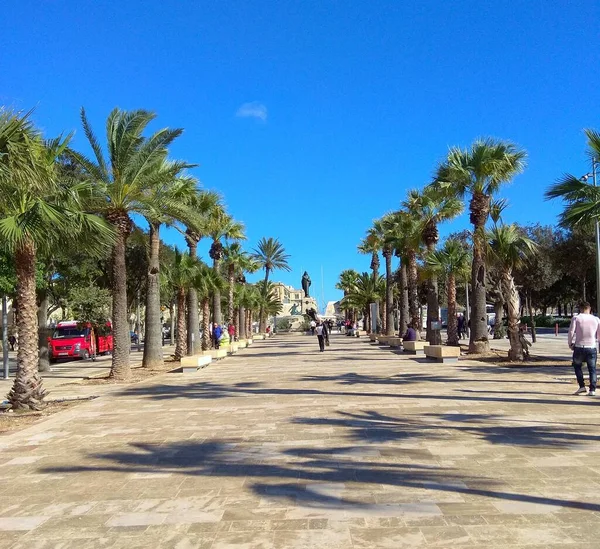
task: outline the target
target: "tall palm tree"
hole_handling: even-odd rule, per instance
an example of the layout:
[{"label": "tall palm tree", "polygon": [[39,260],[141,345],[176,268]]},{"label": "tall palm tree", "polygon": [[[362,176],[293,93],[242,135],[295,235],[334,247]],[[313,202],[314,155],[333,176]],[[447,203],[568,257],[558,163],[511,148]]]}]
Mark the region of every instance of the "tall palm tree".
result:
[{"label": "tall palm tree", "polygon": [[58,138],[45,142],[26,115],[21,115],[6,111],[0,111],[0,241],[3,247],[14,256],[19,310],[17,325],[19,344],[17,356],[17,374],[8,398],[15,410],[42,409],[45,392],[38,370],[38,323],[36,297],[36,262],[38,252],[51,249],[61,241],[77,239],[81,234],[94,235],[85,245],[92,253],[101,251],[104,243],[111,244],[114,235],[104,220],[86,212],[86,202],[94,191],[87,183],[66,181],[58,176],[57,160],[66,150],[69,139]]},{"label": "tall palm tree", "polygon": [[108,116],[106,127],[108,156],[106,157],[98,139],[92,129],[84,109],[81,110],[82,125],[94,155],[93,160],[76,151],[71,151],[72,158],[82,167],[102,198],[96,202],[96,211],[104,216],[113,227],[116,234],[116,241],[113,247],[111,267],[112,315],[114,346],[110,376],[116,379],[128,379],[131,374],[129,357],[131,344],[130,340],[127,303],[127,276],[125,258],[126,241],[132,230],[133,224],[130,214],[144,212],[152,199],[148,191],[150,183],[156,172],[162,165],[167,155],[167,147],[182,133],[181,129],[161,129],[146,139],[143,134],[148,125],[155,117],[154,113],[143,110],[125,111],[115,108]]},{"label": "tall palm tree", "polygon": [[[421,235],[423,243],[429,253],[433,252],[439,240],[439,234],[438,225],[443,222],[455,218],[463,212],[463,202],[457,197],[430,184],[423,191],[413,190],[409,191],[407,199],[404,203],[404,207],[415,216],[420,217],[421,225]],[[436,271],[430,271],[427,287],[427,317],[426,340],[432,345],[441,345],[441,331],[432,328],[432,323],[440,323],[439,310],[438,283]]]},{"label": "tall palm tree", "polygon": [[[194,217],[185,221],[185,239],[188,246],[190,257],[197,258],[197,248],[200,240],[206,236],[209,229],[208,222],[214,212],[223,206],[221,200],[221,196],[216,192],[204,190],[197,190],[196,194],[190,199],[187,205],[194,213]],[[187,320],[188,348],[191,352],[192,346],[192,341],[200,341],[201,337],[199,327],[198,296],[196,288],[192,286],[188,289],[187,300]]]},{"label": "tall palm tree", "polygon": [[225,286],[223,279],[215,270],[202,263],[201,263],[196,274],[191,281],[191,285],[196,289],[202,312],[202,325],[201,348],[204,352],[211,348],[211,335],[212,334],[210,317],[210,301],[215,292],[223,290]]},{"label": "tall palm tree", "polygon": [[470,352],[484,352],[489,350],[486,307],[486,239],[485,226],[489,216],[492,197],[496,194],[502,185],[510,181],[524,169],[526,152],[510,142],[490,139],[476,140],[469,149],[453,148],[449,151],[447,159],[437,170],[434,185],[452,192],[459,198],[470,195],[469,209],[470,213],[470,220],[473,225],[473,258],[471,278],[473,299],[471,313]]},{"label": "tall palm tree", "polygon": [[[222,240],[242,240],[246,238],[244,232],[244,225],[236,220],[231,216],[221,207],[213,210],[207,222],[207,233],[212,240],[209,255],[213,261],[213,268],[217,274],[220,270],[220,263],[224,256],[224,246]],[[221,307],[221,294],[220,289],[215,289],[213,296],[213,316],[214,322],[221,324],[222,320]]]},{"label": "tall palm tree", "polygon": [[448,305],[448,336],[447,345],[459,346],[457,319],[456,286],[456,280],[468,277],[468,275],[471,258],[469,251],[460,241],[453,239],[448,239],[444,244],[443,249],[433,250],[426,255],[426,264],[429,270],[445,279]]},{"label": "tall palm tree", "polygon": [[355,284],[341,301],[341,307],[346,308],[356,309],[362,312],[364,322],[363,323],[367,332],[371,332],[370,313],[370,304],[374,302],[378,302],[385,293],[385,280],[380,275],[377,279],[373,279],[372,274],[364,272],[358,276]]},{"label": "tall palm tree", "polygon": [[523,350],[519,335],[520,311],[520,303],[519,294],[514,283],[513,271],[521,267],[536,250],[536,244],[526,236],[516,224],[507,225],[501,224],[493,227],[488,234],[490,256],[500,270],[503,290],[506,300],[507,307],[508,333],[510,344],[509,359],[523,361]]},{"label": "tall palm tree", "polygon": [[[267,238],[263,237],[258,243],[257,248],[254,249],[252,256],[259,266],[265,270],[265,275],[264,279],[265,287],[269,279],[270,273],[274,270],[279,270],[292,271],[288,263],[290,256],[285,253],[285,249],[279,240],[271,237]],[[264,307],[261,305],[259,313],[259,328],[261,332],[266,331],[266,317]]]},{"label": "tall palm tree", "polygon": [[176,296],[176,312],[177,316],[176,325],[176,345],[174,354],[177,361],[187,354],[187,337],[186,314],[186,297],[189,287],[195,283],[201,268],[201,263],[197,258],[193,258],[187,253],[182,253],[176,248],[173,263],[167,268],[165,268],[165,273],[173,289]]},{"label": "tall palm tree", "polygon": [[[558,198],[563,200],[565,204],[564,209],[559,218],[560,225],[567,228],[574,228],[578,226],[588,227],[600,220],[600,187],[593,186],[587,177],[579,179],[571,174],[566,174],[547,190],[545,195],[548,200]],[[600,132],[590,129],[585,129],[589,155],[598,162],[600,158]]]},{"label": "tall palm tree", "polygon": [[[338,282],[336,283],[335,288],[343,292],[343,297],[346,297],[354,287],[359,276],[359,274],[356,270],[352,269],[346,269],[340,273]],[[354,309],[344,309],[346,314],[346,319],[352,322],[356,321],[355,317],[355,313]]]},{"label": "tall palm tree", "polygon": [[265,318],[276,315],[281,313],[283,306],[275,290],[274,284],[270,281],[263,280],[256,283],[256,286],[258,290],[259,302],[260,310],[264,311]]},{"label": "tall palm tree", "polygon": [[196,179],[181,172],[193,166],[182,162],[164,161],[149,179],[148,186],[145,191],[146,199],[141,205],[141,211],[149,225],[149,257],[147,277],[144,350],[142,366],[150,368],[160,368],[163,364],[160,288],[160,227],[164,224],[173,225],[176,221],[189,219],[193,214],[186,204],[196,193]]},{"label": "tall palm tree", "polygon": [[224,261],[223,265],[227,273],[228,289],[228,311],[227,320],[228,324],[233,324],[238,331],[239,326],[235,316],[234,292],[236,281],[241,278],[245,280],[244,273],[249,272],[253,272],[257,270],[258,266],[248,253],[244,251],[238,242],[234,242],[224,248]]},{"label": "tall palm tree", "polygon": [[401,257],[401,274],[406,273],[406,281],[408,308],[410,323],[416,331],[419,338],[422,324],[420,313],[420,303],[418,289],[418,257],[420,253],[422,244],[420,216],[406,210],[399,210],[390,215],[390,229],[388,238],[396,254]]}]

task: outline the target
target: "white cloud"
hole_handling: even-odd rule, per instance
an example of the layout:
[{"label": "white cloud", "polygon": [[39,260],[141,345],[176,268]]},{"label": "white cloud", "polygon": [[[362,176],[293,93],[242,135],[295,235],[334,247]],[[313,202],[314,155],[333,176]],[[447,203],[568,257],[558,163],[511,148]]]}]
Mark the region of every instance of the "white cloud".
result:
[{"label": "white cloud", "polygon": [[242,104],[237,111],[236,114],[237,117],[243,117],[258,118],[264,122],[267,118],[267,108],[264,104],[255,101]]}]

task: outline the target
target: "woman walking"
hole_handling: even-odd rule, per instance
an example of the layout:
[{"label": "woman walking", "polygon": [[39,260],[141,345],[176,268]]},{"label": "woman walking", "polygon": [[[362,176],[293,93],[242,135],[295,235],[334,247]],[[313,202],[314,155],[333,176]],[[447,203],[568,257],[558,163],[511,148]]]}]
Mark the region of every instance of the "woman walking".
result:
[{"label": "woman walking", "polygon": [[320,352],[324,352],[325,348],[325,328],[322,322],[320,320],[315,328],[315,331],[317,336],[320,350]]}]

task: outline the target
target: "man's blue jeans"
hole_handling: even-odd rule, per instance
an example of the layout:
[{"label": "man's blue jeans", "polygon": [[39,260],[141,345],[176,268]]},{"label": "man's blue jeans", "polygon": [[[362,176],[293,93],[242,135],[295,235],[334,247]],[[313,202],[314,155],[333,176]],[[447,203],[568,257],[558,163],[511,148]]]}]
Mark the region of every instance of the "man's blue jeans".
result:
[{"label": "man's blue jeans", "polygon": [[587,363],[590,380],[590,390],[595,390],[597,381],[596,368],[597,356],[597,352],[596,348],[575,347],[573,351],[573,365],[578,383],[580,387],[585,387],[585,382],[582,367],[583,362]]}]

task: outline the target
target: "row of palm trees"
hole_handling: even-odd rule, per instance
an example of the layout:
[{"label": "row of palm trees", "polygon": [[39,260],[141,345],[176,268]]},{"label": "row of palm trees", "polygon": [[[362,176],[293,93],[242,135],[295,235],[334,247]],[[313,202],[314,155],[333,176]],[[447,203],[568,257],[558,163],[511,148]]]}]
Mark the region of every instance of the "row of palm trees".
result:
[{"label": "row of palm trees", "polygon": [[[503,224],[500,214],[506,203],[494,200],[498,191],[524,169],[526,153],[511,142],[490,139],[476,140],[468,149],[451,148],[447,157],[437,168],[432,182],[423,189],[409,191],[400,208],[375,221],[358,248],[360,252],[371,254],[371,274],[344,270],[337,287],[345,292],[341,306],[350,311],[360,310],[368,320],[368,303],[381,301],[381,330],[388,335],[394,334],[394,291],[399,305],[399,327],[402,334],[410,323],[419,333],[421,328],[419,285],[421,279],[425,288],[427,305],[426,340],[433,344],[441,344],[441,333],[437,326],[440,320],[438,278],[445,281],[448,304],[448,344],[458,345],[456,318],[456,281],[466,279],[470,262],[470,285],[472,292],[471,324],[469,350],[476,353],[489,351],[486,305],[487,286],[490,280],[488,269],[501,273],[502,290],[507,296],[511,358],[522,359],[523,353],[519,339],[519,296],[511,273],[534,251],[534,245],[516,226]],[[436,249],[439,239],[438,225],[462,214],[466,199],[473,228],[471,232],[472,247],[456,239],[447,240],[441,249]],[[383,255],[386,265],[385,279],[379,275],[379,252]],[[392,267],[392,256],[400,257],[400,268],[394,273]],[[492,217],[494,222],[492,228],[487,227]]]},{"label": "row of palm trees", "polygon": [[[210,308],[214,322],[222,323],[221,300],[223,268],[228,282],[229,302],[226,321],[239,324],[234,317],[234,285],[245,273],[265,268],[265,280],[257,289],[259,298],[248,289],[246,301],[239,297],[240,307],[259,307],[261,328],[266,325],[266,314],[277,307],[267,279],[274,268],[289,269],[284,247],[274,238],[262,239],[252,255],[243,251],[238,242],[245,238],[243,225],[229,216],[219,194],[198,188],[198,182],[186,171],[194,165],[168,158],[168,148],[182,133],[181,129],[162,129],[146,137],[145,131],[156,115],[146,110],[125,111],[114,109],[106,121],[106,145],[102,146],[82,108],[81,117],[84,132],[93,153],[89,157],[69,147],[71,135],[45,141],[30,119],[30,115],[0,109],[0,240],[14,257],[17,281],[19,351],[17,375],[9,397],[14,409],[40,409],[45,393],[38,371],[38,327],[35,285],[37,255],[41,251],[49,253],[68,242],[75,242],[91,254],[111,256],[112,325],[114,340],[111,376],[121,381],[130,378],[130,343],[125,252],[128,238],[134,227],[134,218],[142,216],[148,224],[149,240],[146,303],[146,324],[143,366],[153,368],[162,366],[161,284],[177,289],[179,335],[176,354],[180,356],[191,351],[193,341],[200,341],[198,303],[202,299],[203,321],[203,348],[208,346]],[[185,234],[188,252],[179,256],[166,272],[161,273],[160,252],[160,229],[166,225],[174,226]],[[212,239],[209,255],[213,262],[210,268],[197,258],[197,247],[202,238]]]}]

